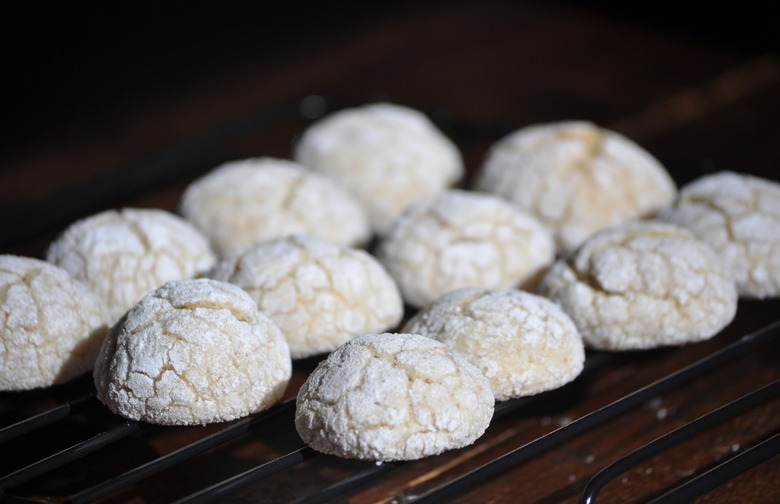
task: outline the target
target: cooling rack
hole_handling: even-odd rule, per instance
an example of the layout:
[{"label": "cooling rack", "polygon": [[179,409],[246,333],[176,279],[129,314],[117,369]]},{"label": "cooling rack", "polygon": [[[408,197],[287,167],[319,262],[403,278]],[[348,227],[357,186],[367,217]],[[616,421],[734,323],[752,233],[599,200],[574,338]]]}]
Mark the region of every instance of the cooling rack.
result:
[{"label": "cooling rack", "polygon": [[[12,503],[55,502],[81,503],[98,502],[287,502],[301,504],[332,502],[473,502],[489,495],[492,502],[639,502],[687,502],[697,498],[727,501],[747,485],[780,481],[776,456],[780,451],[780,325],[777,301],[742,301],[735,322],[710,341],[684,347],[619,354],[588,352],[584,373],[575,381],[559,390],[498,404],[489,430],[475,445],[418,461],[391,464],[344,460],[314,452],[302,443],[293,429],[294,393],[317,362],[317,358],[298,362],[285,400],[265,412],[232,422],[201,427],[162,427],[118,418],[98,402],[89,375],[50,389],[0,395],[0,501]],[[246,156],[272,141],[279,155],[289,149],[290,142],[313,118],[359,102],[341,98],[310,96],[270,106],[46,198],[0,215],[2,250],[56,233],[76,218],[116,205],[150,197],[171,208],[183,185],[223,160]],[[441,109],[428,114],[461,148],[472,166],[490,143],[513,129],[511,124],[467,124]],[[691,178],[678,170],[672,174],[679,179]]]}]

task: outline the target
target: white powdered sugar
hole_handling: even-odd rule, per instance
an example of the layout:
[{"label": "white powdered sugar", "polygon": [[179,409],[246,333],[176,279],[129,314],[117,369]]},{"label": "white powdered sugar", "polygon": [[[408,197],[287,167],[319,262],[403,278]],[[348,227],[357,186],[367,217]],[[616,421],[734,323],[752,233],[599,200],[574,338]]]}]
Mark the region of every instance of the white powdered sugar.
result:
[{"label": "white powdered sugar", "polygon": [[214,265],[215,257],[206,238],[196,229],[182,218],[163,210],[126,208],[119,211],[109,210],[78,221],[69,226],[60,237],[51,244],[46,255],[47,260],[65,269],[75,278],[84,282],[106,301],[112,323],[118,319],[145,294],[169,281],[197,277]]},{"label": "white powdered sugar", "polygon": [[295,423],[298,432],[306,443],[316,450],[341,457],[385,461],[418,459],[471,444],[484,433],[493,415],[494,398],[487,380],[477,369],[462,358],[450,352],[444,344],[419,335],[403,334],[366,334],[344,344],[322,361],[302,386],[297,398]]},{"label": "white powdered sugar", "polygon": [[529,212],[553,230],[559,250],[565,253],[571,251],[598,230],[637,218],[650,216],[671,203],[676,195],[676,186],[664,167],[654,158],[634,142],[614,132],[585,121],[565,121],[525,127],[503,138],[492,147],[478,175],[476,185],[477,189],[502,196]]},{"label": "white powdered sugar", "polygon": [[336,112],[316,122],[305,131],[296,146],[294,159],[313,170],[327,174],[340,180],[356,194],[367,210],[374,231],[383,234],[395,218],[413,202],[432,195],[456,183],[463,175],[464,169],[460,153],[454,144],[438,130],[432,122],[422,113],[410,108],[387,103],[378,103]]},{"label": "white powdered sugar", "polygon": [[699,238],[709,244],[735,276],[740,296],[747,298],[759,298],[776,297],[780,295],[780,184],[766,179],[732,172],[722,172],[701,177],[681,188],[679,198],[673,206],[661,214],[660,218],[689,229]]},{"label": "white powdered sugar", "polygon": [[423,335],[445,343],[452,351],[462,356],[477,367],[488,378],[497,401],[531,395],[560,387],[577,377],[583,369],[585,355],[583,341],[573,322],[555,303],[543,297],[523,291],[469,288],[462,288],[445,294],[417,313],[403,328],[403,332]]},{"label": "white powdered sugar", "polygon": [[560,304],[578,327],[587,345],[600,349],[619,350],[646,349],[669,345],[680,345],[706,339],[713,336],[730,323],[736,313],[737,293],[733,278],[710,247],[683,228],[660,222],[638,221],[603,230],[589,239],[570,257],[557,261],[542,279],[540,291]]},{"label": "white powdered sugar", "polygon": [[379,244],[377,255],[397,281],[406,302],[412,306],[422,307],[444,293],[461,287],[514,288],[534,281],[543,268],[553,261],[555,249],[551,234],[536,219],[496,196],[459,190],[449,190],[415,204],[402,214]]},{"label": "white powdered sugar", "polygon": [[292,161],[267,157],[260,157],[229,162],[219,166],[189,185],[179,202],[179,212],[209,238],[217,252],[224,253],[234,247],[263,239],[269,239],[299,233],[318,234],[338,244],[348,246],[361,246],[367,243],[372,235],[366,211],[356,197],[335,179],[323,174],[313,172]]},{"label": "white powdered sugar", "polygon": [[360,334],[390,330],[399,323],[403,314],[402,300],[394,280],[375,258],[362,250],[337,245],[320,237],[309,235],[293,235],[239,247],[219,261],[209,276],[216,279],[233,283],[245,289],[257,303],[260,310],[278,324],[287,338],[293,358],[302,358],[331,351],[341,344]]},{"label": "white powdered sugar", "polygon": [[0,255],[0,365],[0,390],[25,390],[49,386],[67,381],[91,370],[108,326],[108,316],[104,302],[84,284],[74,279],[63,269],[41,260],[11,255]]},{"label": "white powdered sugar", "polygon": [[246,292],[234,285],[209,279],[195,279],[169,282],[147,295],[109,331],[95,366],[94,377],[99,399],[114,412],[127,418],[165,425],[205,424],[235,419],[267,408],[281,398],[291,376],[291,361],[288,347],[280,330],[273,322],[258,311],[256,305]]}]

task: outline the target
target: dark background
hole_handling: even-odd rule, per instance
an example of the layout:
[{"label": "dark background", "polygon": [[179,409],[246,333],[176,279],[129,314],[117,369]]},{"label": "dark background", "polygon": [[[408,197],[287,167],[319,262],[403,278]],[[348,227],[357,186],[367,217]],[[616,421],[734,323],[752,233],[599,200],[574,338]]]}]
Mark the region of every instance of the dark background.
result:
[{"label": "dark background", "polygon": [[[404,16],[422,6],[456,4],[463,2],[393,0],[389,2],[340,1],[188,2],[178,0],[166,2],[33,2],[4,9],[5,90],[3,94],[3,144],[21,141],[27,136],[75,119],[73,113],[87,114],[117,102],[142,100],[145,95],[191,89],[193,81],[212,78],[222,70],[250,61],[277,60],[304,50],[307,44],[324,44],[343,38],[381,18]],[[695,7],[680,3],[656,2],[638,7],[632,2],[596,2],[536,2],[542,5],[594,12],[643,29],[649,28],[748,55],[777,49],[779,40],[776,19],[754,1]],[[518,31],[526,27],[518,22]]]},{"label": "dark background", "polygon": [[[766,146],[780,144],[780,127],[775,120],[780,76],[775,18],[749,2],[727,7],[688,8],[656,1],[652,8],[624,3],[523,0],[440,0],[369,2],[354,1],[176,2],[26,3],[4,8],[2,38],[4,88],[0,100],[0,225],[25,225],[21,218],[40,215],[51,224],[62,206],[72,211],[62,221],[97,210],[108,204],[154,204],[173,209],[175,190],[163,201],[97,197],[94,204],[75,211],[73,201],[81,198],[78,185],[104,175],[102,185],[86,187],[94,193],[123,186],[123,179],[111,184],[112,171],[282,102],[315,93],[360,102],[388,100],[430,112],[443,110],[461,121],[510,129],[541,121],[585,119],[616,130],[639,142],[665,164],[679,184],[705,172],[723,169],[769,174],[776,170],[774,153],[766,153]],[[293,129],[244,151],[222,154],[289,156]],[[72,187],[69,199],[47,201],[48,210],[25,207]],[[467,160],[469,169],[477,167],[482,152],[476,149]],[[202,170],[217,159],[201,159]]]}]

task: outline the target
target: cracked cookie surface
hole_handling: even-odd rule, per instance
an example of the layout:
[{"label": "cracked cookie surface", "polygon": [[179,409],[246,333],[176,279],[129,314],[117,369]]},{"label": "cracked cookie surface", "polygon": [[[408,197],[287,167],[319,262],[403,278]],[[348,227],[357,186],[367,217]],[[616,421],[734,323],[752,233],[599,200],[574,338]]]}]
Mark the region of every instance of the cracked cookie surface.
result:
[{"label": "cracked cookie surface", "polygon": [[577,326],[586,344],[594,348],[612,350],[633,350],[691,343],[712,337],[731,322],[737,309],[737,292],[733,277],[711,248],[687,230],[667,223],[648,221],[637,221],[601,231],[589,239],[573,254],[556,262],[541,280],[540,291],[561,305]]},{"label": "cracked cookie surface", "polygon": [[341,245],[360,246],[370,241],[371,231],[366,211],[356,197],[333,178],[306,169],[298,163],[282,159],[263,157],[229,162],[217,167],[188,186],[179,202],[179,212],[205,234],[219,253],[226,253],[233,247],[263,239],[269,239],[297,233],[318,234]]},{"label": "cracked cookie surface", "polygon": [[109,331],[95,366],[94,377],[99,399],[114,412],[127,418],[165,425],[203,424],[231,420],[266,409],[280,399],[291,377],[291,361],[288,347],[280,330],[272,321],[260,313],[248,294],[235,285],[208,279],[172,281],[148,294]]},{"label": "cracked cookie surface", "polygon": [[293,235],[239,247],[223,257],[209,274],[212,278],[233,283],[247,291],[257,303],[259,309],[277,323],[287,338],[293,358],[302,358],[331,351],[341,344],[360,334],[386,331],[396,326],[403,315],[403,303],[395,281],[378,261],[363,250],[340,246],[320,237],[309,235]]},{"label": "cracked cookie surface", "polygon": [[676,193],[676,186],[664,167],[640,146],[619,134],[585,121],[566,121],[529,126],[515,131],[492,146],[478,174],[476,185],[477,189],[500,195],[537,217],[543,223],[553,230],[558,248],[563,254],[572,251],[588,237],[598,230],[634,219],[649,216],[672,203]]},{"label": "cracked cookie surface", "polygon": [[41,260],[11,255],[0,255],[0,363],[0,390],[18,391],[50,386],[67,381],[91,370],[108,326],[108,314],[103,301],[84,284],[74,279],[63,269]]},{"label": "cracked cookie surface", "polygon": [[484,433],[492,417],[494,398],[487,379],[473,366],[464,359],[450,352],[444,344],[419,334],[364,334],[341,346],[320,363],[300,389],[297,399],[295,425],[303,440],[316,450],[343,457],[383,461],[416,459],[469,445]]},{"label": "cracked cookie surface", "polygon": [[112,325],[144,295],[169,281],[196,277],[214,266],[215,256],[206,238],[187,221],[166,211],[153,209],[125,208],[119,211],[111,210],[102,212],[73,223],[49,246],[46,255],[47,260],[65,269],[75,278],[84,282],[106,301]]},{"label": "cracked cookie surface", "polygon": [[780,184],[770,180],[748,175],[731,172],[720,172],[699,178],[681,188],[679,197],[673,206],[662,213],[659,218],[691,230],[696,236],[710,245],[734,274],[740,296],[747,298],[766,298],[780,296]]},{"label": "cracked cookie surface", "polygon": [[432,195],[455,184],[463,175],[464,169],[460,151],[423,113],[410,108],[388,103],[377,103],[335,112],[310,125],[296,144],[294,158],[303,165],[341,180],[362,202],[368,213],[371,224],[376,233],[383,234],[398,215],[413,202]]},{"label": "cracked cookie surface", "polygon": [[497,196],[460,190],[448,190],[413,205],[399,217],[377,248],[377,256],[395,278],[406,302],[417,307],[424,306],[446,292],[462,287],[513,288],[532,281],[554,259],[555,249],[551,233],[533,217]]},{"label": "cracked cookie surface", "polygon": [[577,329],[567,314],[549,299],[525,291],[463,288],[445,294],[420,311],[403,326],[403,332],[423,335],[445,343],[453,352],[461,355],[478,368],[488,378],[497,401],[531,395],[560,387],[579,376],[584,364],[584,344]]}]

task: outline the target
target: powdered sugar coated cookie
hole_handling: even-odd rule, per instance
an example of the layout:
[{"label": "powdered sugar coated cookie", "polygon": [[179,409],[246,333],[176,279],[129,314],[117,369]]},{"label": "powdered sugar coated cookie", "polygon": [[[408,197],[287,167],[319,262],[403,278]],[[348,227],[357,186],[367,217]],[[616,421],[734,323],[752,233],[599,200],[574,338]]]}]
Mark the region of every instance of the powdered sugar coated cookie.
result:
[{"label": "powdered sugar coated cookie", "polygon": [[578,330],[565,312],[549,299],[523,291],[468,288],[463,288],[445,294],[417,313],[403,328],[403,332],[423,335],[445,343],[452,351],[462,356],[477,367],[488,378],[497,401],[530,395],[557,388],[569,382],[579,375],[584,365],[584,345]]},{"label": "powdered sugar coated cookie", "polygon": [[300,389],[297,399],[295,421],[297,430],[303,440],[316,450],[343,457],[384,461],[417,459],[471,444],[485,432],[493,413],[494,399],[488,381],[477,369],[462,358],[451,353],[444,344],[422,336],[405,334],[369,334],[357,337],[340,347],[319,364]]},{"label": "powdered sugar coated cookie", "polygon": [[265,409],[281,398],[291,375],[291,361],[287,345],[279,328],[257,310],[256,305],[246,292],[231,284],[208,279],[172,281],[148,294],[111,329],[105,340],[95,367],[94,376],[99,399],[114,412],[127,418],[165,425],[203,424],[231,420]]},{"label": "powdered sugar coated cookie", "polygon": [[662,219],[689,229],[699,238],[709,244],[735,276],[740,296],[748,298],[780,297],[780,184],[763,178],[730,172],[721,172],[701,177],[681,188],[679,198],[673,206],[661,214]]},{"label": "powdered sugar coated cookie", "polygon": [[46,262],[32,258],[0,254],[0,365],[0,390],[17,391],[49,386],[67,381],[92,369],[96,356],[108,327],[108,315],[103,301],[85,285],[72,278],[65,270]]},{"label": "powdered sugar coated cookie", "polygon": [[614,132],[584,121],[565,121],[522,128],[500,140],[491,149],[476,180],[477,189],[501,195],[532,214],[553,230],[559,250],[565,253],[574,249],[588,237],[598,230],[637,218],[650,216],[671,203],[676,195],[676,186],[663,166],[646,151],[630,140]]},{"label": "powdered sugar coated cookie", "polygon": [[65,269],[75,278],[84,282],[106,301],[111,320],[116,321],[145,294],[169,281],[196,277],[213,266],[215,256],[206,238],[196,229],[182,218],[163,210],[126,208],[119,211],[111,210],[102,212],[76,222],[67,228],[61,236],[49,246],[46,256],[47,260]]},{"label": "powdered sugar coated cookie", "polygon": [[288,160],[264,157],[229,162],[219,166],[188,186],[180,200],[179,211],[209,238],[217,252],[224,253],[236,246],[263,239],[269,239],[296,233],[318,234],[341,245],[358,246],[366,244],[370,239],[371,231],[366,211],[354,195],[334,179],[306,169],[299,164]]},{"label": "powdered sugar coated cookie", "polygon": [[550,232],[534,218],[497,196],[458,190],[449,190],[415,204],[402,214],[379,244],[377,255],[386,266],[398,283],[405,301],[411,305],[421,307],[448,291],[467,286],[493,288],[513,288],[532,281],[554,258],[555,248]]},{"label": "powdered sugar coated cookie", "polygon": [[453,143],[439,131],[425,115],[411,108],[387,103],[378,103],[338,111],[317,121],[304,132],[296,146],[294,157],[297,161],[314,170],[337,178],[350,188],[359,198],[367,210],[374,232],[384,233],[393,220],[413,202],[432,195],[454,184],[462,177],[464,169],[460,153]]},{"label": "powdered sugar coated cookie", "polygon": [[706,339],[713,336],[731,322],[737,309],[737,292],[733,278],[709,246],[697,239],[688,230],[660,222],[640,221],[601,231],[586,241],[575,254],[554,264],[543,278],[540,290],[562,306],[577,326],[587,344],[596,348],[614,350],[646,349],[669,345],[680,345]]},{"label": "powdered sugar coated cookie", "polygon": [[403,314],[403,304],[395,281],[375,258],[362,250],[339,246],[323,238],[310,235],[293,235],[239,247],[221,259],[209,275],[213,278],[234,283],[247,291],[257,303],[260,310],[278,324],[287,338],[293,358],[301,358],[331,351],[341,344],[360,334],[385,331],[397,326]]}]

